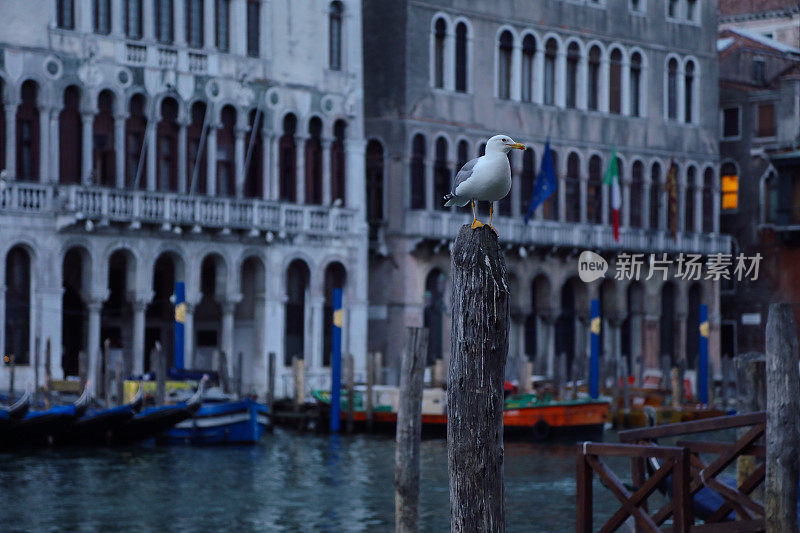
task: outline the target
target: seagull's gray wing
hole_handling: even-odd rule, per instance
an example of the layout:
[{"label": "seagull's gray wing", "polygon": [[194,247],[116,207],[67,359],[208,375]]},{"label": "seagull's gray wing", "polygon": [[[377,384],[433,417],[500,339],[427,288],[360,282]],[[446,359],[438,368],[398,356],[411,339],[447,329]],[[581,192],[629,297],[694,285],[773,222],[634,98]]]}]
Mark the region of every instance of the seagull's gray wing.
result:
[{"label": "seagull's gray wing", "polygon": [[466,163],[459,171],[455,178],[452,190],[452,193],[454,196],[459,185],[468,179],[472,176],[473,170],[479,158],[474,158]]}]

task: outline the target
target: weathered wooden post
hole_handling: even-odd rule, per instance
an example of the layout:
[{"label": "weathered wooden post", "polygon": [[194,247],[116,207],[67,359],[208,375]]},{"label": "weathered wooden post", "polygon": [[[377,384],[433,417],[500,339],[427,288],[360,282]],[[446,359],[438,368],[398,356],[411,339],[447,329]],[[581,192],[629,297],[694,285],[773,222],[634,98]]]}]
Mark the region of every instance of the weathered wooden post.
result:
[{"label": "weathered wooden post", "polygon": [[86,386],[87,380],[88,364],[88,360],[86,351],[80,350],[78,356],[79,382],[81,391],[83,391]]},{"label": "weathered wooden post", "polygon": [[124,402],[124,359],[122,353],[118,352],[117,356],[115,357],[114,364],[116,391],[116,401],[117,405],[122,405]]},{"label": "weathered wooden post", "polygon": [[105,403],[106,407],[110,407],[111,403],[111,380],[110,357],[110,339],[106,338],[103,343],[103,390]]},{"label": "weathered wooden post", "polygon": [[50,395],[52,374],[51,376],[51,343],[50,338],[48,338],[45,347],[45,372],[44,395],[45,410],[50,409],[51,405],[51,399]]},{"label": "weathered wooden post", "polygon": [[346,375],[347,402],[346,425],[346,430],[348,433],[352,433],[354,428],[354,406],[355,402],[354,379],[354,359],[351,353],[346,356]]},{"label": "weathered wooden post", "polygon": [[[152,352],[155,356],[156,386],[156,405],[162,405],[165,403],[166,395],[166,358],[159,341],[156,341]],[[153,355],[151,355],[151,366],[153,359]]]},{"label": "weathered wooden post", "polygon": [[566,400],[567,374],[567,357],[566,353],[560,353],[557,360],[558,392],[558,397],[560,401]]},{"label": "weathered wooden post", "polygon": [[622,398],[623,414],[622,423],[623,427],[629,427],[630,423],[630,393],[628,361],[626,357],[622,357],[620,361],[622,378]]},{"label": "weathered wooden post", "polygon": [[9,379],[9,403],[13,403],[15,399],[15,358],[14,354],[7,355],[7,361],[9,365],[9,370],[10,374]]},{"label": "weathered wooden post", "polygon": [[428,346],[429,330],[425,328],[410,328],[406,329],[406,344],[401,366],[398,413],[396,431],[395,474],[395,509],[396,531],[400,533],[416,533],[419,529],[418,519],[420,442],[421,438],[421,407],[425,362]]},{"label": "weathered wooden post", "polygon": [[243,353],[240,351],[237,356],[236,367],[235,371],[236,381],[236,392],[237,398],[241,399],[243,396],[243,383],[244,379],[243,372]]},{"label": "weathered wooden post", "polygon": [[[766,409],[766,367],[764,354],[756,352],[750,352],[737,356],[734,360],[736,375],[737,411],[741,414],[751,412],[762,411]],[[755,471],[756,465],[755,457],[747,455],[740,455],[737,459],[737,487],[741,485]],[[741,438],[748,429],[744,428],[737,431],[737,437]]]},{"label": "weathered wooden post", "polygon": [[433,372],[432,387],[442,387],[444,384],[444,363],[442,358],[437,358],[433,368]]},{"label": "weathered wooden post", "polygon": [[217,369],[221,386],[222,386],[223,392],[227,394],[231,392],[230,376],[228,368],[228,362],[227,353],[224,351],[219,351],[217,359],[218,365],[218,369]]},{"label": "weathered wooden post", "polygon": [[800,376],[798,372],[798,337],[791,306],[788,302],[770,305],[766,329],[766,370],[767,404],[765,504],[766,532],[797,532],[798,526],[797,505],[800,450],[800,433],[798,429],[798,413],[800,409]]},{"label": "weathered wooden post", "polygon": [[295,410],[299,410],[300,406],[304,403],[304,361],[302,358],[295,356],[292,361],[294,386],[294,402]]},{"label": "weathered wooden post", "polygon": [[527,394],[531,392],[532,386],[531,382],[533,373],[533,361],[526,361],[524,367],[523,378],[521,386],[521,391],[523,394]]},{"label": "weathered wooden post", "polygon": [[643,359],[641,355],[634,356],[633,365],[633,373],[635,380],[635,387],[643,387],[643,370],[644,366],[643,363]]},{"label": "weathered wooden post", "polygon": [[270,419],[270,423],[269,428],[272,429],[274,424],[274,401],[275,379],[275,371],[276,355],[273,351],[268,353],[267,380],[266,402]]},{"label": "weathered wooden post", "polygon": [[40,349],[40,339],[37,335],[35,339],[34,360],[34,382],[35,380],[34,389],[34,405],[38,404],[39,392],[39,383]]},{"label": "weathered wooden post", "polygon": [[679,377],[679,370],[676,366],[671,369],[670,379],[671,377],[671,407],[676,410],[680,408],[680,400]]},{"label": "weathered wooden post", "polygon": [[447,409],[448,419],[447,435],[451,517],[451,532],[477,531],[505,532],[503,465],[503,423],[504,379],[509,329],[509,287],[505,262],[496,233],[486,226],[474,230],[465,224],[460,230],[451,255],[452,295],[451,355],[449,368]]},{"label": "weathered wooden post", "polygon": [[367,355],[366,367],[367,365],[366,378],[366,395],[364,407],[365,407],[365,419],[366,429],[371,432],[374,426],[373,407],[373,388],[375,376],[375,353],[369,352]]}]

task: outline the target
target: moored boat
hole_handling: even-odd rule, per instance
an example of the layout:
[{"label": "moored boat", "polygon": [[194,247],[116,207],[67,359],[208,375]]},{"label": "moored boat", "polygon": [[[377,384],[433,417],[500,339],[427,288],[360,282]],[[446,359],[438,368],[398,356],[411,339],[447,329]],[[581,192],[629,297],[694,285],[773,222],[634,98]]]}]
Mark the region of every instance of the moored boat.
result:
[{"label": "moored boat", "polygon": [[220,444],[253,444],[259,441],[269,424],[269,414],[266,405],[257,402],[250,399],[215,402],[204,402],[194,416],[177,424],[163,434],[159,442],[174,444],[209,445]]},{"label": "moored boat", "polygon": [[[579,399],[560,401],[552,400],[548,397],[540,398],[534,394],[508,396],[505,401],[503,417],[505,437],[536,441],[541,441],[561,437],[568,438],[601,440],[609,406],[606,400]],[[422,415],[423,432],[428,435],[446,435],[447,416],[446,411],[446,390],[429,388],[423,390]],[[397,420],[397,400],[399,393],[397,387],[378,386],[373,389],[373,422],[375,430],[393,430]],[[365,399],[366,391],[358,387],[354,394],[353,422],[361,426],[366,422]],[[330,391],[314,390],[312,394],[318,402],[329,409],[330,403]],[[341,418],[345,419],[347,415],[347,394],[342,391]]]},{"label": "moored boat", "polygon": [[62,431],[52,435],[53,443],[57,445],[102,445],[109,444],[114,433],[122,424],[134,417],[136,413],[140,411],[145,401],[141,387],[132,400],[125,404],[104,409],[88,409],[84,416],[74,420],[70,425],[64,427]]},{"label": "moored boat", "polygon": [[52,435],[60,432],[74,421],[84,415],[90,403],[91,397],[87,387],[75,403],[62,406],[56,406],[46,410],[38,411],[28,411],[23,417],[16,419],[11,419],[9,424],[5,424],[0,431],[0,448],[14,448],[22,446],[38,446],[47,445],[52,442]]}]

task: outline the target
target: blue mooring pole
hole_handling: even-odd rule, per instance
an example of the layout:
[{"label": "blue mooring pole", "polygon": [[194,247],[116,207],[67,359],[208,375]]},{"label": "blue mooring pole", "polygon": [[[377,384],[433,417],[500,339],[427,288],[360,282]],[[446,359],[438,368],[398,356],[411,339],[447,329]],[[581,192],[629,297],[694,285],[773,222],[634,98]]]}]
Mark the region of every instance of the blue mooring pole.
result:
[{"label": "blue mooring pole", "polygon": [[331,385],[331,406],[330,431],[335,433],[339,431],[341,422],[340,417],[341,403],[340,405],[341,381],[341,345],[343,320],[342,299],[342,289],[334,289],[333,294],[333,325],[332,330]]},{"label": "blue mooring pole", "polygon": [[708,345],[709,337],[708,308],[706,304],[701,304],[699,311],[699,351],[698,372],[697,377],[698,397],[701,404],[708,404],[709,399],[708,382]]},{"label": "blue mooring pole", "polygon": [[590,356],[590,397],[596,400],[599,396],[599,345],[601,324],[599,300],[592,299],[590,309],[590,347],[591,351]]},{"label": "blue mooring pole", "polygon": [[185,284],[181,281],[175,281],[174,294],[175,300],[174,304],[175,308],[174,327],[174,368],[180,370],[184,369],[184,328],[186,308],[185,299]]}]

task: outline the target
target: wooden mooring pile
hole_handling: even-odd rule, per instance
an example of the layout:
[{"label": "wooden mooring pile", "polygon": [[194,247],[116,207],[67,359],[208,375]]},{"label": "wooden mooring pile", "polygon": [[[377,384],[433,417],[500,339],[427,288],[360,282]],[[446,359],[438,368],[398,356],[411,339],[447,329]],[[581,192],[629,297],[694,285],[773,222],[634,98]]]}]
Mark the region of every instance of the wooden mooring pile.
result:
[{"label": "wooden mooring pile", "polygon": [[[774,304],[770,309],[766,333],[766,358],[747,357],[739,373],[748,378],[752,396],[739,404],[750,408],[763,404],[758,395],[766,389],[766,410],[619,432],[620,444],[584,443],[577,446],[577,510],[576,531],[581,532],[594,531],[593,514],[594,509],[593,478],[595,473],[621,505],[598,531],[614,531],[622,528],[638,531],[781,532],[798,531],[798,473],[800,454],[800,374],[798,370],[798,338],[791,307],[787,304]],[[630,482],[624,482],[605,459],[612,457],[630,459]],[[736,432],[734,441],[685,439],[681,437],[721,431]],[[665,495],[667,502],[655,507],[647,501],[658,491]],[[736,476],[731,476],[727,469],[736,464]],[[670,439],[669,445],[659,445],[659,439]]]}]

